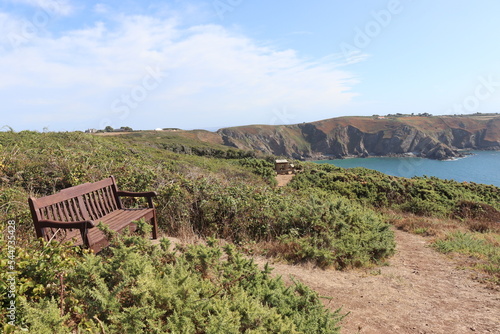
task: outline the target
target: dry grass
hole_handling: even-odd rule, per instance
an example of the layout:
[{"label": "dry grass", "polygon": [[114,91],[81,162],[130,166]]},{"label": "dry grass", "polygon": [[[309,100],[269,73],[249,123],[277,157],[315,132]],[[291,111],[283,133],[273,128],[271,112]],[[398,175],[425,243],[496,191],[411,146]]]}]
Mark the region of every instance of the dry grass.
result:
[{"label": "dry grass", "polygon": [[469,201],[462,201],[458,203],[458,204],[453,214],[455,218],[463,220],[475,220],[483,222],[500,222],[500,211],[488,204],[480,203]]},{"label": "dry grass", "polygon": [[492,207],[481,203],[482,210],[474,215],[471,210],[468,210],[468,204],[463,207],[461,206],[459,212],[455,212],[455,218],[438,218],[414,215],[415,214],[398,212],[390,210],[384,210],[383,212],[386,216],[390,224],[401,230],[412,233],[419,234],[426,236],[441,237],[450,232],[458,231],[467,232],[467,231],[485,233],[489,232],[494,233],[500,233],[500,212]]},{"label": "dry grass", "polygon": [[382,131],[392,134],[393,130],[401,125],[391,118],[387,119],[375,119],[371,117],[340,117],[316,122],[312,123],[320,130],[328,134],[335,130],[337,128],[342,127],[351,126],[355,127],[361,131],[367,133],[376,133]]},{"label": "dry grass", "polygon": [[296,257],[296,255],[300,249],[300,245],[295,242],[266,241],[255,243],[249,243],[244,246],[242,250],[246,252],[247,254],[264,256],[268,258],[272,258],[279,261],[289,261],[295,263],[301,262],[302,258]]},{"label": "dry grass", "polygon": [[468,229],[459,220],[453,219],[443,219],[430,217],[420,216],[409,213],[403,213],[390,210],[385,210],[383,213],[385,214],[390,224],[403,231],[426,236],[437,237],[441,237],[450,232],[459,230],[465,231]]},{"label": "dry grass", "polygon": [[485,233],[489,232],[496,233],[500,233],[500,221],[497,222],[487,221],[470,220],[465,222],[465,223],[470,231],[475,232]]},{"label": "dry grass", "polygon": [[182,224],[179,228],[176,234],[176,238],[183,244],[195,245],[196,244],[205,244],[205,240],[198,234],[194,231],[192,224]]}]

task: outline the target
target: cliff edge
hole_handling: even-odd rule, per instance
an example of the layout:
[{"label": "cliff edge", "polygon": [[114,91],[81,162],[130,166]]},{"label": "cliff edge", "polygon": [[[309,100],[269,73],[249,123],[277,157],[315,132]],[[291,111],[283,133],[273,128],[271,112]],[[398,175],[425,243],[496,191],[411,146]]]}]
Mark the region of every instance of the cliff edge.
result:
[{"label": "cliff edge", "polygon": [[500,150],[500,115],[437,116],[369,117],[340,117],[315,122],[290,125],[255,125],[224,128],[217,131],[225,145],[247,150],[257,150],[265,153],[303,160],[315,160],[331,158],[379,156],[396,156],[411,155],[433,159],[447,159],[462,156],[459,150]]}]

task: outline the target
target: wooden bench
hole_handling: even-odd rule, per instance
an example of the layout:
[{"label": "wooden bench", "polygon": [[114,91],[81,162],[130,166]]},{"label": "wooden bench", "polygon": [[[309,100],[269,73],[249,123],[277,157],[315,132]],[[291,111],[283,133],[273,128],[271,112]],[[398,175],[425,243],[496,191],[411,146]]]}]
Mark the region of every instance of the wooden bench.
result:
[{"label": "wooden bench", "polygon": [[[48,241],[55,239],[62,242],[74,240],[75,245],[89,247],[96,253],[110,244],[103,232],[96,227],[99,222],[106,224],[111,230],[119,232],[127,228],[135,231],[136,227],[135,222],[143,218],[151,223],[153,228],[152,233],[153,239],[157,238],[158,232],[156,214],[152,199],[157,194],[153,192],[143,192],[137,193],[118,190],[113,176],[94,183],[88,183],[65,189],[55,194],[40,198],[29,197],[29,203],[37,237]],[[120,197],[145,197],[148,202],[148,208],[128,209],[123,207]]]}]

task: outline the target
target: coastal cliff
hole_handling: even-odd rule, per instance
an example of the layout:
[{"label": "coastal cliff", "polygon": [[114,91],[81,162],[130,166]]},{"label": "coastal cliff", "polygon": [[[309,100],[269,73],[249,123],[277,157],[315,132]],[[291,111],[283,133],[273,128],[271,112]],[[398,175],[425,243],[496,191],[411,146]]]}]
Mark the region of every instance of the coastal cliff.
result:
[{"label": "coastal cliff", "polygon": [[500,150],[500,115],[472,116],[437,116],[423,117],[419,116],[395,117],[343,117],[302,124],[272,126],[268,125],[255,125],[224,128],[217,131],[226,145],[241,149],[256,150],[266,153],[304,160],[332,158],[379,156],[394,156],[413,155],[433,159],[447,159],[461,156],[460,150]]}]

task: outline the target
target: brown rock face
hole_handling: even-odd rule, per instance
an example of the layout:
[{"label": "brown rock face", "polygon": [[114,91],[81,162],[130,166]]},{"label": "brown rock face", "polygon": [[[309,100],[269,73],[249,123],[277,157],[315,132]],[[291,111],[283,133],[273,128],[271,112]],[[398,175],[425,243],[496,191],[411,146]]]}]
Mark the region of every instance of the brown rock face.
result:
[{"label": "brown rock face", "polygon": [[379,119],[368,117],[346,117],[293,125],[269,126],[261,125],[227,128],[218,131],[225,144],[242,149],[258,150],[266,153],[304,160],[308,159],[339,158],[350,156],[364,157],[369,156],[394,156],[411,154],[432,159],[446,159],[461,156],[458,150],[466,149],[485,150],[500,150],[500,115],[489,116],[429,117],[397,117],[385,119]]}]

